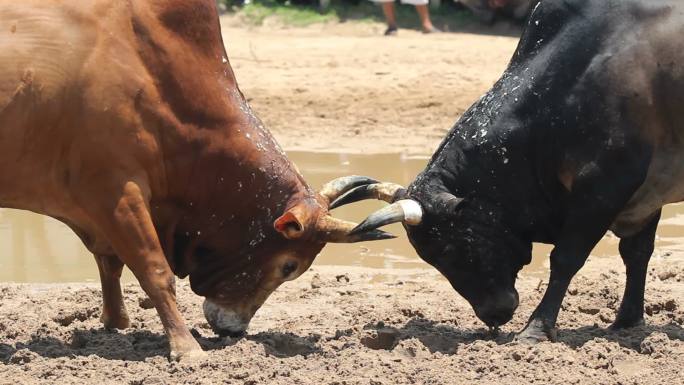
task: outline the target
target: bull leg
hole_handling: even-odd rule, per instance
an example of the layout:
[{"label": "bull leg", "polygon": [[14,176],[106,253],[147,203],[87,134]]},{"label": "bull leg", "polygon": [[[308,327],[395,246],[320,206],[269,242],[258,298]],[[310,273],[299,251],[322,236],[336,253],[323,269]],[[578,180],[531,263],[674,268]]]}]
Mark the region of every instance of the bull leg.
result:
[{"label": "bull leg", "polygon": [[661,212],[659,210],[652,220],[638,233],[631,237],[621,239],[619,245],[619,251],[625,265],[627,278],[623,299],[615,321],[611,326],[611,329],[619,329],[637,326],[643,323],[644,295],[647,270],[648,264],[654,249],[654,245],[655,235]]},{"label": "bull leg", "polygon": [[551,269],[548,287],[540,303],[533,313],[526,327],[517,337],[520,342],[534,343],[555,338],[555,326],[558,314],[567,289],[573,277],[585,263],[591,251],[601,238],[638,188],[643,183],[649,163],[647,159],[642,159],[639,151],[622,152],[605,155],[589,169],[579,175],[573,186],[569,198],[564,226],[551,254]]},{"label": "bull leg", "polygon": [[106,328],[124,329],[130,327],[130,321],[123,301],[120,280],[124,264],[117,256],[113,256],[95,255],[100,277],[102,287],[103,303],[102,314],[100,319]]},{"label": "bull leg", "polygon": [[516,340],[527,343],[536,343],[550,339],[554,340],[556,336],[555,329],[556,320],[563,300],[568,287],[573,277],[585,263],[593,246],[586,247],[582,250],[572,249],[568,250],[564,247],[560,247],[557,245],[551,253],[551,270],[549,282],[547,289],[540,303],[535,310],[529,320],[527,325],[523,331],[518,334]]},{"label": "bull leg", "polygon": [[[131,182],[126,182],[123,188],[122,194],[118,199],[113,210],[113,217],[111,212],[103,212],[99,222],[114,250],[121,259],[137,278],[143,289],[152,301],[158,313],[169,340],[171,358],[175,360],[204,356],[203,352],[185,324],[176,304],[174,276],[163,252],[147,206],[144,192],[138,184]],[[122,190],[119,186],[118,191]]]}]

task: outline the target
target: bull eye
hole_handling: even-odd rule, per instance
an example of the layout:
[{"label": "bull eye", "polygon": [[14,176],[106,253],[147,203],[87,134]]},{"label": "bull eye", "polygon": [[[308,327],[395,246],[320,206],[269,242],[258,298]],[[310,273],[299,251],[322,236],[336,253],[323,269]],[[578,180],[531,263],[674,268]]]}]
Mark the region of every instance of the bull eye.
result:
[{"label": "bull eye", "polygon": [[288,261],[283,265],[282,270],[283,277],[286,278],[296,271],[298,267],[298,263],[294,261]]}]

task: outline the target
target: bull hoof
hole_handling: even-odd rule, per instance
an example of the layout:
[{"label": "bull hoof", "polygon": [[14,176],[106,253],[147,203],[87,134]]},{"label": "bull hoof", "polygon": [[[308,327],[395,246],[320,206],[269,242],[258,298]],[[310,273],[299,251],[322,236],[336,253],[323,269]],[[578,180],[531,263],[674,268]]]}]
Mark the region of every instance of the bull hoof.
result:
[{"label": "bull hoof", "polygon": [[103,324],[106,329],[126,329],[130,327],[130,320],[127,314],[120,315],[116,317],[107,316],[106,313],[103,313],[100,318],[100,320]]},{"label": "bull hoof", "polygon": [[618,317],[609,327],[608,329],[612,331],[617,331],[631,328],[641,326],[645,324],[644,318],[628,319],[622,319]]},{"label": "bull hoof", "polygon": [[197,342],[193,339],[192,341],[184,344],[180,344],[176,346],[172,346],[170,353],[170,360],[178,362],[192,362],[200,360],[207,357],[207,353],[203,351]]},{"label": "bull hoof", "polygon": [[170,351],[170,360],[176,362],[181,362],[185,363],[199,361],[207,357],[207,353],[200,349],[198,350],[194,350],[182,352],[183,351]]},{"label": "bull hoof", "polygon": [[186,363],[199,361],[207,357],[207,353],[200,349],[199,350],[183,351],[170,351],[170,361],[181,362]]},{"label": "bull hoof", "polygon": [[514,340],[521,343],[534,345],[535,344],[546,341],[557,341],[557,329],[548,327],[544,325],[543,321],[539,320],[532,320],[523,331],[516,336]]}]

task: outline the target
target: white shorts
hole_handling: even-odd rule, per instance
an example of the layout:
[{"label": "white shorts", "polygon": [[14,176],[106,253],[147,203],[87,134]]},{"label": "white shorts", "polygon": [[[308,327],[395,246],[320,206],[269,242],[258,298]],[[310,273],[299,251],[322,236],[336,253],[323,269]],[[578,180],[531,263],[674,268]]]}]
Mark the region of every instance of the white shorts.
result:
[{"label": "white shorts", "polygon": [[[429,0],[401,0],[399,1],[403,4],[418,5],[427,5],[429,2]],[[393,2],[396,0],[369,0],[375,3],[384,3]]]}]

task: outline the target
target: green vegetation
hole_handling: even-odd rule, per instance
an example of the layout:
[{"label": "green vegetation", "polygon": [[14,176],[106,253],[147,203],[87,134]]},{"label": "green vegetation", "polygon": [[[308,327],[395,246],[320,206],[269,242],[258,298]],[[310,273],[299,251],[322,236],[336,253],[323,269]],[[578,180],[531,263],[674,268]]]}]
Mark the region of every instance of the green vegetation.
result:
[{"label": "green vegetation", "polygon": [[261,25],[267,17],[276,17],[283,23],[287,25],[298,26],[305,26],[313,24],[340,21],[337,14],[334,10],[322,13],[316,8],[312,6],[298,5],[288,5],[285,3],[281,3],[270,1],[258,1],[242,6],[240,10],[250,24],[257,25]]},{"label": "green vegetation", "polygon": [[[284,25],[303,26],[320,23],[355,21],[375,21],[380,22],[384,21],[382,12],[378,6],[367,0],[360,0],[356,5],[344,0],[332,0],[330,5],[325,11],[318,11],[318,0],[314,0],[307,4],[294,4],[287,0],[253,0],[247,5],[237,5],[231,0],[217,0],[224,4],[227,12],[241,14],[250,25],[262,25],[265,19],[273,17],[278,18]],[[434,24],[440,28],[445,28],[449,30],[457,30],[467,24],[474,22],[474,18],[469,12],[454,4],[453,0],[443,0],[442,6],[436,10],[431,8],[431,14]],[[397,4],[396,9],[396,15],[400,28],[419,28],[418,16],[413,6]]]}]

